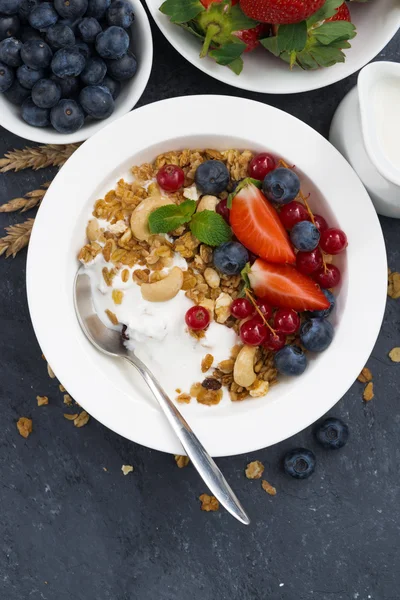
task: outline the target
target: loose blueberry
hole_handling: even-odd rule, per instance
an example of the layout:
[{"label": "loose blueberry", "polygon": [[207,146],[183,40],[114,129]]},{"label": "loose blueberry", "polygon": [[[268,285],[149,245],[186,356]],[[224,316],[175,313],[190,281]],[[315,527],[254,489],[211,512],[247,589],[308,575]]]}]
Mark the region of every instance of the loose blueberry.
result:
[{"label": "loose blueberry", "polygon": [[125,29],[129,28],[132,23],[134,19],[134,15],[131,4],[124,0],[114,0],[107,11],[107,21],[109,25],[113,25],[121,27]]},{"label": "loose blueberry", "polygon": [[18,13],[20,20],[25,23],[28,22],[28,18],[31,11],[39,4],[39,0],[22,0],[19,6]]},{"label": "loose blueberry", "polygon": [[86,12],[86,16],[94,17],[99,20],[102,19],[111,3],[111,0],[88,0],[88,7]]},{"label": "loose blueberry", "polygon": [[112,113],[114,109],[114,102],[110,90],[104,86],[89,86],[82,89],[79,96],[79,102],[86,113],[96,119],[104,119],[109,117]]},{"label": "loose blueberry", "polygon": [[42,40],[37,40],[33,39],[24,43],[21,50],[21,57],[24,64],[33,69],[41,69],[49,66],[52,60],[53,54],[51,49],[47,43]]},{"label": "loose blueberry", "polygon": [[38,107],[43,108],[51,108],[56,105],[59,101],[61,97],[61,89],[59,85],[53,80],[49,79],[41,79],[33,86],[32,91],[32,100]]},{"label": "loose blueberry", "polygon": [[320,233],[316,226],[312,222],[308,221],[302,221],[294,225],[290,233],[290,238],[293,244],[299,251],[304,251],[306,252],[314,250],[318,246],[320,238]]},{"label": "loose blueberry", "polygon": [[233,241],[229,242],[226,242],[219,246],[214,250],[213,257],[214,266],[222,273],[228,275],[236,275],[240,273],[245,266],[249,259],[249,255],[247,249],[241,244],[238,242]]},{"label": "loose blueberry", "polygon": [[22,86],[16,78],[11,86],[4,94],[8,101],[15,105],[20,106],[24,101],[30,94],[30,91]]},{"label": "loose blueberry", "polygon": [[96,50],[101,57],[107,59],[119,59],[127,53],[129,45],[129,37],[125,30],[121,27],[111,26],[97,36],[96,41]]},{"label": "loose blueberry", "polygon": [[215,195],[225,191],[229,183],[230,177],[229,172],[226,166],[222,161],[216,160],[208,160],[200,164],[195,173],[195,182],[202,194],[206,194]]},{"label": "loose blueberry", "polygon": [[81,16],[76,18],[67,18],[61,19],[57,22],[60,24],[68,26],[73,32],[76,37],[77,35],[77,28],[81,20]]},{"label": "loose blueberry", "polygon": [[6,16],[0,17],[0,40],[10,37],[16,36],[20,28],[20,21],[19,16],[13,15],[11,16]]},{"label": "loose blueberry", "polygon": [[316,464],[316,459],[313,452],[304,448],[296,448],[286,453],[283,462],[284,469],[287,474],[297,479],[306,479],[314,472]]},{"label": "loose blueberry", "polygon": [[283,167],[279,167],[266,175],[263,182],[263,191],[266,197],[271,201],[280,204],[286,204],[293,200],[298,194],[300,190],[300,181],[297,175],[294,171]]},{"label": "loose blueberry", "polygon": [[48,2],[43,2],[36,6],[30,13],[28,19],[29,23],[32,27],[41,31],[47,30],[50,26],[55,24],[58,19],[58,15],[52,4]]},{"label": "loose blueberry", "polygon": [[108,72],[112,77],[118,81],[123,81],[132,78],[135,74],[137,70],[137,61],[135,55],[129,51],[121,58],[116,60],[108,60],[107,63]]},{"label": "loose blueberry", "polygon": [[85,116],[84,112],[77,102],[71,99],[64,99],[51,109],[50,118],[52,126],[59,132],[67,134],[72,133],[80,129],[83,125]]},{"label": "loose blueberry", "polygon": [[317,311],[311,311],[308,313],[311,318],[322,318],[320,319],[326,318],[330,315],[334,308],[336,303],[336,299],[332,292],[327,289],[322,289],[322,291],[327,299],[330,303],[330,304],[329,308],[323,310]]},{"label": "loose blueberry", "polygon": [[21,114],[24,121],[31,125],[35,127],[45,127],[50,124],[49,115],[49,110],[37,107],[29,96],[22,105],[22,110]]},{"label": "loose blueberry", "polygon": [[101,85],[106,87],[109,89],[114,100],[116,100],[120,92],[121,88],[121,84],[120,82],[115,80],[107,74],[106,75],[101,83]]},{"label": "loose blueberry", "polygon": [[42,40],[41,34],[38,30],[34,29],[29,25],[24,25],[21,30],[19,36],[22,42],[24,43],[32,39],[35,39]]},{"label": "loose blueberry", "polygon": [[307,369],[307,359],[302,349],[294,345],[286,345],[276,353],[274,359],[276,368],[281,374],[289,376],[299,376]]},{"label": "loose blueberry", "polygon": [[90,57],[92,52],[91,49],[88,44],[80,40],[77,40],[75,44],[75,45],[79,50],[86,60]]},{"label": "loose blueberry", "polygon": [[54,5],[55,9],[60,16],[64,18],[73,20],[83,16],[88,8],[88,0],[54,0]]},{"label": "loose blueberry", "polygon": [[0,92],[4,92],[8,90],[12,85],[14,81],[14,72],[12,68],[4,63],[0,62]]},{"label": "loose blueberry", "polygon": [[70,46],[72,47],[62,48],[56,52],[51,63],[51,68],[54,74],[61,78],[77,76],[82,72],[85,66],[85,58],[76,46]]},{"label": "loose blueberry", "polygon": [[87,60],[85,67],[80,76],[82,82],[85,86],[96,85],[100,84],[103,80],[106,74],[107,68],[105,62],[101,58],[97,57],[92,57]]},{"label": "loose blueberry", "polygon": [[349,436],[348,426],[344,422],[339,419],[333,418],[328,418],[321,423],[315,430],[315,436],[317,440],[324,448],[331,449],[340,449],[346,444]]},{"label": "loose blueberry", "polygon": [[306,349],[312,352],[321,352],[328,348],[332,341],[334,333],[333,325],[328,321],[324,319],[318,319],[312,318],[312,319],[305,321],[300,328],[300,338],[301,342]]},{"label": "loose blueberry", "polygon": [[0,13],[4,14],[5,15],[14,15],[18,13],[21,2],[21,0],[0,0]]},{"label": "loose blueberry", "polygon": [[17,67],[22,64],[22,60],[20,55],[20,51],[23,45],[21,41],[14,37],[4,39],[0,43],[0,61],[5,64],[11,67]]},{"label": "loose blueberry", "polygon": [[80,22],[77,27],[80,35],[83,41],[87,43],[91,43],[95,41],[97,36],[102,30],[102,28],[97,19],[93,17],[84,17]]},{"label": "loose blueberry", "polygon": [[71,28],[67,25],[59,23],[54,24],[47,31],[46,35],[46,39],[50,46],[54,49],[59,49],[63,47],[74,45],[75,41],[75,35]]},{"label": "loose blueberry", "polygon": [[16,75],[17,79],[22,86],[29,90],[31,90],[36,82],[45,77],[45,70],[41,69],[33,69],[26,65],[23,65],[17,68]]},{"label": "loose blueberry", "polygon": [[59,85],[61,92],[61,98],[72,98],[78,94],[80,88],[79,81],[79,77],[72,77],[60,78],[53,74],[50,79],[54,81]]}]

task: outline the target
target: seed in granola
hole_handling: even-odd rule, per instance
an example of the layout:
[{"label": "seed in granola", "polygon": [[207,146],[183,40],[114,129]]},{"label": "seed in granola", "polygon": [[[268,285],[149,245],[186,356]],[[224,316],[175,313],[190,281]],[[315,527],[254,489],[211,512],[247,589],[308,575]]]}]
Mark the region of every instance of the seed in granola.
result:
[{"label": "seed in granola", "polygon": [[201,364],[201,369],[203,373],[207,372],[212,365],[214,358],[211,354],[206,354],[204,358],[202,359]]},{"label": "seed in granola", "polygon": [[208,285],[212,288],[218,288],[220,284],[220,277],[217,272],[213,269],[209,267],[207,267],[204,272],[204,277]]},{"label": "seed in granola", "polygon": [[129,279],[129,271],[128,269],[124,269],[121,274],[121,279],[123,283],[126,283]]},{"label": "seed in granola", "polygon": [[217,390],[221,389],[222,385],[221,382],[214,378],[209,377],[204,379],[201,385],[206,389],[211,390]]},{"label": "seed in granola", "polygon": [[246,477],[249,479],[260,479],[264,471],[264,466],[260,461],[256,460],[257,461],[250,462],[247,466],[247,467],[245,471]]},{"label": "seed in granola", "polygon": [[28,418],[24,417],[21,417],[17,422],[17,428],[21,436],[25,438],[28,438],[33,429],[32,424],[32,420]]},{"label": "seed in granola", "polygon": [[264,490],[270,495],[275,496],[277,492],[276,493],[276,488],[269,483],[268,481],[264,480],[263,479],[261,483],[263,490]]},{"label": "seed in granola", "polygon": [[204,511],[208,512],[213,511],[217,511],[219,508],[219,503],[217,499],[213,496],[211,496],[207,494],[203,494],[198,498],[201,502],[201,510]]}]

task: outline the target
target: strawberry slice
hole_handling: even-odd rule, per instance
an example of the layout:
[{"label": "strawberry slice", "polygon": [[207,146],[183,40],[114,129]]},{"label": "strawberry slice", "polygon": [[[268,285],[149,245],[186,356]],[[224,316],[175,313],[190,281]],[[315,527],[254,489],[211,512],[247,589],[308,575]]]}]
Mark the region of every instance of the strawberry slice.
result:
[{"label": "strawberry slice", "polygon": [[289,308],[300,311],[307,310],[322,310],[327,308],[331,305],[321,290],[312,279],[300,273],[297,269],[290,265],[282,265],[270,264],[258,258],[252,266],[248,274],[251,286],[257,297],[265,299],[273,306],[281,308]]},{"label": "strawberry slice", "polygon": [[273,263],[295,263],[295,255],[291,246],[287,233],[284,228],[275,209],[258,188],[253,183],[249,182],[233,197],[230,213],[230,225],[235,235],[244,246],[255,254]]}]

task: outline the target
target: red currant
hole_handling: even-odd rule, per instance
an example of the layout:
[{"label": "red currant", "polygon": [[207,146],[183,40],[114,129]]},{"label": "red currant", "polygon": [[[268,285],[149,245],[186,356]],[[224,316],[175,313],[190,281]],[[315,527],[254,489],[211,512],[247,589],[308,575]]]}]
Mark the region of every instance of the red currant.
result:
[{"label": "red currant", "polygon": [[325,289],[332,288],[338,285],[340,281],[341,277],[340,271],[336,266],[331,264],[326,264],[326,270],[322,267],[314,273],[314,278],[316,282],[320,285],[320,287]]},{"label": "red currant", "polygon": [[253,158],[249,164],[248,169],[248,175],[252,178],[262,181],[268,173],[276,168],[276,161],[273,155],[269,153],[260,153]]},{"label": "red currant", "polygon": [[290,230],[296,224],[301,221],[310,220],[310,217],[307,210],[303,204],[297,201],[293,201],[283,206],[282,207],[280,213],[279,212],[280,219],[285,229]]},{"label": "red currant", "polygon": [[240,328],[240,336],[243,343],[249,345],[253,346],[257,346],[263,343],[266,337],[268,329],[263,323],[260,317],[255,317],[243,323]]},{"label": "red currant", "polygon": [[300,318],[297,312],[292,309],[282,308],[275,313],[273,326],[276,332],[286,334],[293,334],[297,332],[299,328],[300,324]]},{"label": "red currant", "polygon": [[322,254],[318,247],[313,250],[308,252],[298,252],[296,256],[296,266],[299,272],[306,275],[309,275],[319,269],[323,265],[323,261]]},{"label": "red currant", "polygon": [[236,298],[232,303],[231,308],[231,312],[234,317],[238,319],[243,319],[253,315],[255,311],[253,304],[246,298]]},{"label": "red currant", "polygon": [[315,225],[322,235],[322,232],[326,230],[328,227],[328,225],[325,219],[321,215],[315,214],[314,217],[314,221]]},{"label": "red currant", "polygon": [[267,320],[272,316],[273,310],[269,303],[265,300],[261,299],[257,301],[257,306],[259,309],[263,314],[266,320]]},{"label": "red currant", "polygon": [[184,183],[185,175],[183,171],[180,167],[171,164],[167,164],[160,168],[156,176],[157,182],[162,189],[168,192],[175,192],[181,188]]},{"label": "red currant", "polygon": [[269,350],[273,351],[277,351],[284,347],[286,342],[286,335],[282,333],[278,332],[274,333],[270,330],[268,330],[267,335],[263,343],[263,347]]},{"label": "red currant", "polygon": [[186,312],[185,316],[185,320],[188,327],[193,330],[202,330],[206,328],[210,322],[210,314],[208,310],[204,307],[200,306],[193,306]]},{"label": "red currant", "polygon": [[229,224],[230,218],[230,210],[227,206],[227,199],[221,199],[216,206],[216,212],[221,215],[228,224]]},{"label": "red currant", "polygon": [[322,232],[320,241],[320,245],[323,251],[328,254],[335,255],[340,253],[347,247],[348,243],[346,234],[341,230],[337,228],[329,228]]}]

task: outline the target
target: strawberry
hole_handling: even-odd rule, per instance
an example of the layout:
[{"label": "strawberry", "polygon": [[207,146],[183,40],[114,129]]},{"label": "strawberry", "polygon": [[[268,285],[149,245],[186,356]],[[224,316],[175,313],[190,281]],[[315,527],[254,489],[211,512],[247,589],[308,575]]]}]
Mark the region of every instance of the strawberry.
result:
[{"label": "strawberry", "polygon": [[240,184],[239,190],[233,198],[230,213],[230,225],[236,237],[250,251],[273,263],[295,263],[295,255],[289,241],[288,235],[283,226],[275,209],[262,193],[248,178]]},{"label": "strawberry", "polygon": [[261,23],[257,26],[251,29],[243,30],[234,32],[233,35],[240,39],[240,40],[246,44],[246,48],[243,52],[249,52],[253,50],[260,45],[260,39],[269,35],[271,28],[268,24]]},{"label": "strawberry", "polygon": [[302,274],[294,267],[290,265],[279,265],[268,263],[258,258],[252,266],[248,274],[250,284],[257,297],[264,299],[273,306],[281,308],[290,308],[298,311],[311,310],[323,310],[329,308],[330,304],[322,291],[312,279]]},{"label": "strawberry", "polygon": [[336,14],[329,18],[325,20],[325,22],[344,21],[352,22],[351,21],[351,17],[350,12],[345,2],[343,2],[343,4],[336,9]]},{"label": "strawberry", "polygon": [[244,13],[251,18],[265,23],[276,24],[290,24],[299,22],[308,18],[324,5],[325,0],[240,0],[240,5]]}]

